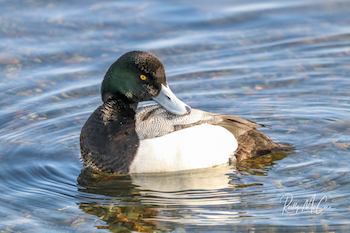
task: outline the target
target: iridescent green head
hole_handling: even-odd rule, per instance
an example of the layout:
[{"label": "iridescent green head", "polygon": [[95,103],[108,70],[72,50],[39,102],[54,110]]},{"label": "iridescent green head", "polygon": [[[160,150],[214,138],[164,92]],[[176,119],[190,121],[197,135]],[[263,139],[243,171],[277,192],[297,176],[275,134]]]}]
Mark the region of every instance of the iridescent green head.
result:
[{"label": "iridescent green head", "polygon": [[175,114],[180,115],[188,114],[190,111],[190,107],[178,99],[171,91],[167,84],[164,67],[161,61],[154,55],[148,52],[136,51],[132,51],[123,55],[115,62],[111,65],[104,78],[101,89],[102,99],[105,102],[111,99],[121,99],[125,102],[130,104],[144,101],[153,100],[157,102],[169,111]]}]

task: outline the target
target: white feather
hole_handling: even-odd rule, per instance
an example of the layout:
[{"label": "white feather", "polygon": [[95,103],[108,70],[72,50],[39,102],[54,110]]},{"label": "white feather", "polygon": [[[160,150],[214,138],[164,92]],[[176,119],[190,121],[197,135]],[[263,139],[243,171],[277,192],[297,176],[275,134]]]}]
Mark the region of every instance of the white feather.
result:
[{"label": "white feather", "polygon": [[203,124],[181,130],[156,138],[141,140],[138,150],[133,162],[130,166],[130,173],[166,172],[210,167],[228,162],[230,157],[233,155],[238,145],[236,140],[232,133],[220,126],[207,124]]}]

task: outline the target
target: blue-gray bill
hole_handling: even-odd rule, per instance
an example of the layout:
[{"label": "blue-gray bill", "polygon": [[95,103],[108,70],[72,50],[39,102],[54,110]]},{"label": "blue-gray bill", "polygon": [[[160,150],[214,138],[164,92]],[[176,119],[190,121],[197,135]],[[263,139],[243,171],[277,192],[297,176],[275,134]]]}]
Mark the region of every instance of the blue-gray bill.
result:
[{"label": "blue-gray bill", "polygon": [[167,110],[172,113],[178,115],[183,115],[188,114],[191,112],[191,108],[186,104],[176,97],[176,96],[171,90],[168,86],[166,86],[162,85],[160,93],[155,97],[152,99],[158,103]]}]

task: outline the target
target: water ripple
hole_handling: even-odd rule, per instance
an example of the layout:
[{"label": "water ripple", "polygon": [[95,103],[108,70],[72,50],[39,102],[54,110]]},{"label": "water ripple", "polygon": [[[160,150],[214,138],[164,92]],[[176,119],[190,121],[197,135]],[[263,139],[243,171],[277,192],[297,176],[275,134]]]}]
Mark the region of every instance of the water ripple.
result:
[{"label": "water ripple", "polygon": [[[222,231],[270,230],[275,231],[342,231],[349,226],[347,202],[349,198],[349,103],[349,62],[350,58],[348,1],[236,2],[221,0],[215,4],[207,1],[182,2],[136,1],[121,2],[101,1],[53,2],[16,0],[4,3],[0,10],[0,40],[2,45],[0,55],[1,80],[0,87],[0,187],[0,226],[10,232],[20,232],[25,230],[58,232],[79,230],[83,232],[124,230],[143,231],[160,230],[217,231],[218,225]],[[125,52],[133,49],[148,50],[157,55],[165,65],[169,85],[178,96],[193,107],[208,111],[236,115],[268,125],[273,129],[260,129],[275,141],[293,143],[298,150],[292,154],[274,154],[241,163],[234,167],[225,166],[206,170],[168,174],[109,176],[84,169],[79,160],[79,134],[84,121],[101,102],[99,90],[102,79],[110,64]],[[282,215],[283,205],[280,199],[285,194],[291,194],[300,205],[315,195],[318,202],[325,194],[332,209],[319,215],[308,212],[297,215]]]}]

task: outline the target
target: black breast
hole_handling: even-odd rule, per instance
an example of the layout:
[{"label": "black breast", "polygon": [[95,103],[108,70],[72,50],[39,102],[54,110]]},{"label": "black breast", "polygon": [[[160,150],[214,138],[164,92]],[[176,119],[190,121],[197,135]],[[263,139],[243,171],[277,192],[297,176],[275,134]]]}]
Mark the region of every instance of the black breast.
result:
[{"label": "black breast", "polygon": [[129,172],[129,167],[135,157],[139,144],[139,139],[135,130],[135,111],[126,104],[121,101],[110,100],[95,110],[83,126],[80,137],[81,155],[85,164],[102,171],[112,173],[124,174]]}]

